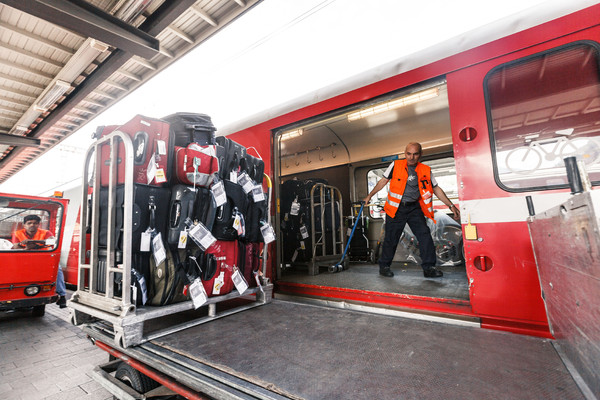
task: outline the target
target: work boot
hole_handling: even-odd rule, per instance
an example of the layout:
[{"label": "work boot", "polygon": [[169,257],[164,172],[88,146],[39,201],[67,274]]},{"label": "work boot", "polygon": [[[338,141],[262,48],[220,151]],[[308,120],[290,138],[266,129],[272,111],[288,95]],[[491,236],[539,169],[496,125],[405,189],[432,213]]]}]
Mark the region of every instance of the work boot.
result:
[{"label": "work boot", "polygon": [[434,267],[430,267],[432,268],[425,269],[424,272],[424,277],[429,278],[436,278],[441,277],[443,276],[443,272],[439,270]]},{"label": "work boot", "polygon": [[394,274],[389,267],[385,267],[387,268],[380,268],[379,273],[381,275],[385,277],[393,277],[394,275]]},{"label": "work boot", "polygon": [[65,308],[67,307],[66,303],[66,299],[65,296],[60,296],[56,304],[61,308]]}]

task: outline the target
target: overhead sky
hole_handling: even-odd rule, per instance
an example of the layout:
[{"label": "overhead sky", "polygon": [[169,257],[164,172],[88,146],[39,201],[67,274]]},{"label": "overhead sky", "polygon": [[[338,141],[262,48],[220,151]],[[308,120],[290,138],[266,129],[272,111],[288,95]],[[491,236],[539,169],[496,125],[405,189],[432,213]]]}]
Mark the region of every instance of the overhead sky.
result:
[{"label": "overhead sky", "polygon": [[549,3],[538,0],[506,0],[493,2],[477,0],[434,0],[412,1],[386,0],[264,0],[232,24],[82,128],[76,133],[0,186],[0,192],[45,195],[80,184],[83,165],[83,154],[91,143],[91,134],[98,125],[121,124],[138,114],[159,118],[175,112],[198,112],[209,114],[218,128],[354,75],[541,3]]}]

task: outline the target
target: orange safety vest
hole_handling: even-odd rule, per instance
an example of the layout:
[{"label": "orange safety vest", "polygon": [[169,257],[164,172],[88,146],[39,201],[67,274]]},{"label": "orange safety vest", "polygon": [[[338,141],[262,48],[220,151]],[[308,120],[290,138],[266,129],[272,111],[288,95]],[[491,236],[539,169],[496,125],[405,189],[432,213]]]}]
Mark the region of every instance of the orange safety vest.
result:
[{"label": "orange safety vest", "polygon": [[47,239],[50,235],[48,230],[40,229],[37,230],[35,235],[33,236],[35,237],[29,237],[27,234],[25,229],[21,229],[19,230],[14,232],[13,244],[14,243],[19,243],[26,239],[33,240],[43,240]]},{"label": "orange safety vest", "polygon": [[[393,219],[399,206],[409,177],[407,167],[407,160],[395,160],[389,188],[388,197],[384,207],[385,213]],[[418,200],[424,215],[429,218],[434,222],[433,201],[433,187],[431,181],[431,168],[419,162],[415,169],[418,180],[418,185],[420,196]]]}]

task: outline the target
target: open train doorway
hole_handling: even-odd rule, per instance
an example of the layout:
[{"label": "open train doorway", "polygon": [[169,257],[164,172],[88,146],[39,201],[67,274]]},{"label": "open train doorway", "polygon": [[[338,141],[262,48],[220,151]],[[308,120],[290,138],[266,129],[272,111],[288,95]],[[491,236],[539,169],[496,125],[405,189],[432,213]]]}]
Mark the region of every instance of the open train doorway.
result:
[{"label": "open train doorway", "polygon": [[[393,278],[379,276],[378,260],[384,220],[383,205],[387,196],[387,188],[382,189],[364,209],[356,224],[360,203],[383,175],[389,164],[403,158],[406,144],[419,141],[423,147],[423,163],[431,167],[433,175],[453,203],[460,204],[457,175],[453,151],[446,81],[438,79],[392,93],[324,115],[320,115],[277,130],[275,144],[278,209],[276,221],[278,240],[277,284],[280,290],[319,296],[323,293],[331,297],[371,299],[384,295],[440,300],[465,305],[469,304],[469,292],[463,252],[461,224],[439,200],[434,201],[435,223],[429,223],[436,249],[437,267],[445,273],[442,279],[425,279],[421,268],[418,242],[407,226],[398,245],[392,266]],[[332,273],[329,266],[343,260],[345,269]],[[357,227],[348,246],[346,246],[355,223]],[[358,295],[348,297],[349,292]]]}]

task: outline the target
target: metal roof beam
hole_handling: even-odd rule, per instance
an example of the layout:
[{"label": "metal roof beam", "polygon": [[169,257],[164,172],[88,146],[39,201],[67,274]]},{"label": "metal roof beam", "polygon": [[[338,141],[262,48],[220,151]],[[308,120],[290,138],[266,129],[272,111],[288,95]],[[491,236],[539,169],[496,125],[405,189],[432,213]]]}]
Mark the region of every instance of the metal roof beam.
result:
[{"label": "metal roof beam", "polygon": [[159,53],[159,41],[151,35],[130,25],[94,6],[82,0],[0,0],[4,4],[52,23],[71,30],[86,37],[91,37],[127,52],[145,58],[150,59]]},{"label": "metal roof beam", "polygon": [[75,53],[76,49],[72,49],[68,47],[42,37],[33,33],[5,23],[0,22],[0,27],[18,34],[45,45],[45,46],[50,47],[68,54],[72,56]]},{"label": "metal roof beam", "polygon": [[6,145],[19,146],[39,146],[41,142],[39,139],[25,137],[7,134],[0,133],[0,144]]}]

